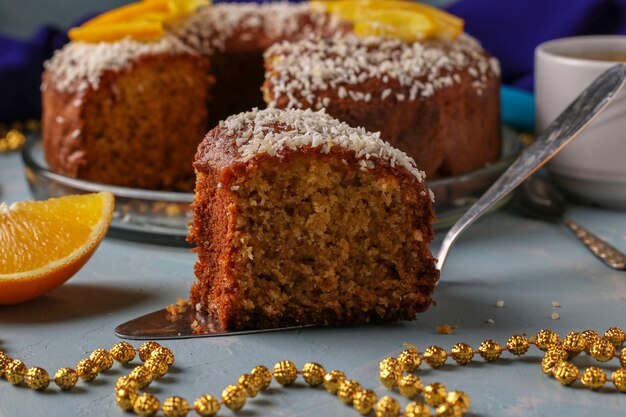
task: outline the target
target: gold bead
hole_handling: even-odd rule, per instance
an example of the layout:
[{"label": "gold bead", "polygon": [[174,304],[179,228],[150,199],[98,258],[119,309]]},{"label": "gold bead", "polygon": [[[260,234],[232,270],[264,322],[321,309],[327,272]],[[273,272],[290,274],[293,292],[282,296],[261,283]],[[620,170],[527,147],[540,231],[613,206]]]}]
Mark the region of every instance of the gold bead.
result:
[{"label": "gold bead", "polygon": [[222,392],[222,400],[224,405],[230,409],[234,411],[238,411],[245,405],[246,401],[246,394],[244,389],[238,386],[232,385],[228,385]]},{"label": "gold bead", "polygon": [[424,387],[423,391],[424,401],[428,404],[434,407],[438,406],[445,401],[448,393],[446,388],[442,383],[435,382]]},{"label": "gold bead", "polygon": [[604,371],[597,367],[593,366],[586,369],[581,377],[581,382],[587,387],[593,390],[599,389],[606,383],[607,377]]},{"label": "gold bead", "polygon": [[449,404],[458,405],[461,409],[464,414],[469,410],[471,403],[469,396],[465,392],[459,391],[451,391],[447,394],[445,402]]},{"label": "gold bead", "polygon": [[189,404],[183,397],[173,396],[168,398],[163,402],[162,409],[163,412],[166,417],[185,417],[190,410]]},{"label": "gold bead", "polygon": [[407,372],[413,372],[418,369],[421,364],[422,360],[416,346],[409,345],[410,347],[402,351],[398,357],[398,361],[401,365],[403,370]]},{"label": "gold bead", "polygon": [[460,342],[453,346],[450,353],[452,357],[458,364],[463,365],[470,363],[474,355],[474,351],[472,347],[466,343]]},{"label": "gold bead", "polygon": [[99,373],[108,370],[112,367],[113,363],[113,357],[110,352],[109,352],[104,349],[97,349],[90,354],[89,358],[93,361]]},{"label": "gold bead", "polygon": [[569,332],[563,340],[562,345],[565,350],[571,355],[569,356],[575,355],[579,353],[585,349],[586,345],[586,341],[585,337],[581,334],[577,332]]},{"label": "gold bead", "polygon": [[96,366],[94,362],[89,359],[82,359],[77,363],[76,367],[76,371],[78,375],[83,381],[88,382],[93,381],[98,375],[98,371]]},{"label": "gold bead", "polygon": [[263,383],[260,379],[258,375],[244,374],[238,378],[237,385],[244,389],[248,397],[252,398],[256,397],[256,396],[261,389]]},{"label": "gold bead", "polygon": [[406,405],[405,410],[404,417],[431,417],[431,412],[430,407],[421,401],[413,402]]},{"label": "gold bead", "polygon": [[551,330],[545,329],[541,329],[537,334],[534,340],[535,344],[540,350],[545,351],[558,344],[559,340],[559,335]]},{"label": "gold bead", "polygon": [[7,367],[12,361],[13,359],[7,355],[3,352],[0,352],[0,377],[2,377]]},{"label": "gold bead", "polygon": [[27,370],[25,377],[26,383],[28,387],[34,390],[41,391],[45,390],[49,385],[50,380],[48,372],[44,369],[39,367],[33,367]]},{"label": "gold bead", "polygon": [[546,352],[541,362],[542,372],[546,374],[551,374],[554,367],[561,362],[567,360],[569,354],[561,346],[557,345],[549,349]]},{"label": "gold bead", "polygon": [[458,405],[450,404],[446,403],[442,403],[436,407],[435,415],[438,417],[462,417],[464,413]]},{"label": "gold bead", "polygon": [[430,346],[424,351],[423,356],[424,361],[434,368],[437,368],[445,364],[447,359],[447,355],[446,351],[442,348],[438,346]]},{"label": "gold bead", "polygon": [[356,411],[363,415],[369,414],[372,409],[377,401],[377,397],[376,393],[368,389],[364,389],[366,390],[361,390],[355,393],[353,399],[353,405]]},{"label": "gold bead", "polygon": [[78,374],[74,369],[70,368],[61,368],[54,374],[54,381],[57,386],[62,390],[69,390],[73,388],[76,384],[78,380]]},{"label": "gold bead", "polygon": [[400,413],[401,408],[397,400],[389,396],[384,396],[377,402],[376,407],[376,417],[398,417]]},{"label": "gold bead", "polygon": [[161,346],[159,346],[151,352],[150,357],[163,361],[169,366],[172,366],[175,361],[175,357],[171,349]]},{"label": "gold bead", "polygon": [[151,417],[155,415],[159,410],[160,404],[159,400],[153,395],[149,393],[143,393],[142,395],[138,396],[134,403],[133,408],[134,412],[141,417]]},{"label": "gold bead", "polygon": [[521,335],[512,335],[508,340],[506,346],[507,350],[514,355],[519,356],[524,355],[528,351],[530,344],[529,340],[525,336]]},{"label": "gold bead", "polygon": [[139,396],[137,390],[132,390],[120,388],[121,389],[116,389],[116,402],[120,408],[126,411],[132,411],[134,406],[135,402]]},{"label": "gold bead", "polygon": [[149,370],[155,378],[161,378],[167,373],[169,369],[167,364],[165,361],[158,358],[150,357],[145,361],[143,366]]},{"label": "gold bead", "polygon": [[317,386],[323,383],[324,379],[325,371],[321,365],[317,363],[310,362],[305,364],[302,370],[303,379],[311,386]]},{"label": "gold bead", "polygon": [[194,403],[194,411],[202,417],[211,417],[218,413],[220,409],[220,405],[218,400],[214,396],[206,394],[196,399]]},{"label": "gold bead", "polygon": [[115,389],[118,390],[123,389],[129,391],[135,391],[135,392],[139,390],[139,386],[138,382],[134,379],[130,378],[130,376],[121,376],[116,382],[116,384]]},{"label": "gold bead", "polygon": [[480,355],[485,361],[491,362],[497,360],[500,356],[502,352],[502,347],[494,340],[489,339],[482,342],[478,349]]},{"label": "gold bead", "polygon": [[11,384],[16,385],[22,383],[27,372],[27,369],[25,365],[22,361],[15,359],[8,364],[5,370],[5,377]]},{"label": "gold bead", "polygon": [[285,386],[293,384],[296,380],[298,371],[296,366],[293,362],[289,361],[281,361],[276,363],[273,369],[273,375],[275,380],[281,385]]},{"label": "gold bead", "polygon": [[388,357],[384,359],[379,363],[379,370],[381,371],[385,369],[391,369],[398,372],[402,373],[403,368],[402,365],[397,358],[393,357]]},{"label": "gold bead", "polygon": [[393,357],[389,357],[382,360],[379,364],[379,370],[380,368],[379,377],[381,382],[388,388],[392,388],[397,386],[398,381],[401,377],[403,372],[403,367],[397,359]]},{"label": "gold bead", "polygon": [[626,368],[623,367],[616,370],[612,373],[611,378],[612,381],[616,389],[621,392],[626,392]]},{"label": "gold bead", "polygon": [[607,362],[611,360],[614,356],[616,350],[614,345],[607,339],[601,339],[592,345],[590,349],[590,353],[593,358],[601,362]]},{"label": "gold bead", "polygon": [[562,361],[555,366],[552,373],[555,378],[563,385],[569,385],[573,383],[578,378],[579,374],[579,370],[575,365],[570,362]]},{"label": "gold bead", "polygon": [[149,359],[152,352],[153,351],[159,347],[161,347],[162,346],[158,343],[153,341],[149,341],[144,343],[139,347],[138,352],[140,360],[144,362]]},{"label": "gold bead", "polygon": [[626,367],[626,348],[623,348],[620,352],[618,356],[618,359],[622,367]]},{"label": "gold bead", "polygon": [[608,340],[612,343],[615,348],[619,347],[624,344],[624,342],[626,339],[626,333],[621,328],[617,327],[612,327],[607,329],[604,334],[604,338]]},{"label": "gold bead", "polygon": [[125,342],[118,342],[111,348],[110,352],[114,359],[118,362],[122,364],[126,364],[132,361],[135,357],[135,351],[133,347],[129,343]]},{"label": "gold bead", "polygon": [[251,375],[258,377],[261,382],[261,390],[265,390],[270,386],[272,379],[272,375],[270,371],[266,367],[262,365],[258,365],[251,371]]},{"label": "gold bead", "polygon": [[341,383],[346,380],[346,376],[342,371],[338,370],[333,370],[325,374],[323,384],[325,388],[328,392],[332,394],[336,394]]},{"label": "gold bead", "polygon": [[138,384],[140,389],[144,388],[150,384],[154,378],[153,374],[150,370],[143,366],[136,366],[130,373],[128,376],[131,379],[135,380]]},{"label": "gold bead", "polygon": [[413,398],[417,396],[421,392],[423,388],[423,383],[417,376],[410,374],[405,375],[399,380],[398,385],[400,394],[408,398]]},{"label": "gold bead", "polygon": [[586,345],[584,351],[588,353],[589,353],[592,346],[597,342],[601,340],[601,338],[597,333],[596,331],[592,330],[586,330],[580,333],[584,337],[586,341]]},{"label": "gold bead", "polygon": [[363,389],[360,383],[353,380],[347,379],[342,382],[339,386],[336,394],[340,401],[346,404],[352,404],[355,393]]}]

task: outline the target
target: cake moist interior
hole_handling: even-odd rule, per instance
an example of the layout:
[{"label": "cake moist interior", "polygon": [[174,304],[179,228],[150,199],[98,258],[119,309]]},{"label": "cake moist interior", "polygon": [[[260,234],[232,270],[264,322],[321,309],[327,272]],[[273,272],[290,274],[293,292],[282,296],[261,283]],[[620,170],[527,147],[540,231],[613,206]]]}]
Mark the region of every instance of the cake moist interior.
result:
[{"label": "cake moist interior", "polygon": [[385,168],[367,169],[357,161],[300,153],[279,161],[268,156],[235,176],[228,187],[233,190],[234,200],[229,215],[235,220],[228,235],[230,242],[223,247],[217,264],[226,265],[226,271],[197,271],[205,282],[195,284],[191,301],[206,304],[214,315],[234,318],[229,327],[267,327],[290,324],[326,324],[336,322],[365,322],[378,319],[415,319],[415,313],[429,307],[433,282],[420,282],[420,276],[432,273],[432,258],[425,243],[432,238],[424,235],[431,214],[420,199],[418,192],[407,192],[411,187],[403,187],[403,181],[415,180],[404,176],[395,176]]}]

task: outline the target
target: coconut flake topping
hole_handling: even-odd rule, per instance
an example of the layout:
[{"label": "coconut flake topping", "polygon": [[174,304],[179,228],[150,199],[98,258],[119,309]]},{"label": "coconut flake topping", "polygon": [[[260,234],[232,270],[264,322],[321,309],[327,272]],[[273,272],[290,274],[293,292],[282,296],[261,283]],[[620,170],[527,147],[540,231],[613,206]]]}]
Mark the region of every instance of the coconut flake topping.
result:
[{"label": "coconut flake topping", "polygon": [[319,148],[322,153],[329,153],[331,148],[338,147],[352,150],[359,161],[360,168],[364,170],[373,168],[382,161],[391,167],[400,166],[406,169],[420,182],[425,181],[425,174],[416,167],[414,160],[405,153],[395,148],[380,138],[380,133],[371,133],[362,128],[354,128],[326,114],[324,110],[319,111],[294,109],[286,110],[269,108],[264,110],[255,109],[251,111],[232,116],[218,124],[221,129],[234,139],[239,155],[239,162],[245,162],[262,153],[280,157],[283,149],[293,150],[307,146]]}]

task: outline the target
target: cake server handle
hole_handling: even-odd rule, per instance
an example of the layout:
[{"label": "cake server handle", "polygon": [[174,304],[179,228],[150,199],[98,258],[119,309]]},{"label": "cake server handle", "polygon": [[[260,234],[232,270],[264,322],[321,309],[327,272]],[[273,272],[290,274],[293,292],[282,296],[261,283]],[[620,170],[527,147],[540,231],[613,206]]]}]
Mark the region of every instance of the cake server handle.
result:
[{"label": "cake server handle", "polygon": [[502,175],[470,208],[451,228],[443,239],[437,258],[437,268],[441,270],[447,258],[449,251],[459,236],[463,232],[481,216],[518,186],[528,177],[547,162],[589,125],[592,120],[603,111],[616,95],[623,85],[626,77],[626,65],[618,64],[608,69],[597,78],[551,123]]}]

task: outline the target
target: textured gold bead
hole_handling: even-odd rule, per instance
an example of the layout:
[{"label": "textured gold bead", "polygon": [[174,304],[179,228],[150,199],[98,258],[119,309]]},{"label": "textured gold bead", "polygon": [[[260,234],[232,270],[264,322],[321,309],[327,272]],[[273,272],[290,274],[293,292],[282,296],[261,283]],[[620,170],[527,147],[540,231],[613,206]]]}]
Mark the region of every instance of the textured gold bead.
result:
[{"label": "textured gold bead", "polygon": [[618,355],[618,359],[622,367],[626,367],[626,348],[623,348]]},{"label": "textured gold bead", "polygon": [[506,346],[507,350],[514,355],[519,356],[524,355],[528,350],[530,346],[530,342],[529,342],[528,338],[522,335],[512,335],[508,340]]},{"label": "textured gold bead", "polygon": [[293,362],[289,361],[281,361],[276,363],[273,369],[273,375],[275,380],[281,385],[285,386],[293,384],[296,380],[298,371],[296,366]]},{"label": "textured gold bead", "polygon": [[26,383],[28,387],[34,390],[41,391],[45,390],[49,385],[50,380],[48,372],[44,369],[39,367],[33,367],[29,368],[25,376]]},{"label": "textured gold bead", "polygon": [[376,417],[398,417],[400,413],[401,408],[397,400],[389,396],[383,396],[376,404]]},{"label": "textured gold bead", "polygon": [[421,401],[413,402],[406,405],[405,410],[404,417],[431,417],[431,411],[430,407]]},{"label": "textured gold bead", "polygon": [[183,397],[173,396],[166,399],[163,403],[162,408],[163,414],[167,417],[185,417],[190,410],[189,404]]},{"label": "textured gold bead", "polygon": [[570,362],[564,361],[557,364],[554,368],[552,373],[555,378],[563,385],[569,385],[573,383],[577,379],[579,375],[579,371],[577,367]]},{"label": "textured gold bead", "polygon": [[325,374],[323,384],[325,388],[328,392],[332,394],[336,394],[341,383],[346,380],[346,376],[342,371],[338,370],[333,370]]},{"label": "textured gold bead", "polygon": [[461,409],[464,414],[470,409],[471,403],[469,396],[465,392],[459,391],[451,391],[447,394],[445,402],[451,404],[458,405]]},{"label": "textured gold bead", "polygon": [[474,351],[472,347],[466,343],[460,342],[453,346],[451,350],[451,356],[458,364],[463,365],[470,363],[474,355]]},{"label": "textured gold bead", "polygon": [[115,387],[116,390],[122,389],[130,391],[137,391],[139,390],[139,386],[138,382],[134,379],[133,379],[128,376],[122,376],[117,379]]},{"label": "textured gold bead", "polygon": [[626,333],[619,327],[611,327],[605,331],[604,335],[604,339],[608,340],[612,343],[615,348],[619,347],[625,343],[626,337]]},{"label": "textured gold bead", "polygon": [[8,365],[8,364],[12,362],[12,358],[5,354],[4,352],[0,352],[0,377],[2,377]]},{"label": "textured gold bead", "polygon": [[424,351],[423,356],[424,361],[434,368],[437,368],[445,364],[447,359],[447,355],[446,351],[442,348],[438,346],[430,346]]},{"label": "textured gold bead", "polygon": [[616,389],[621,392],[626,392],[626,368],[623,367],[616,370],[612,373],[611,378],[612,381]]},{"label": "textured gold bead", "polygon": [[262,385],[263,384],[258,375],[247,374],[243,374],[238,378],[237,385],[244,389],[248,397],[252,398],[256,397],[256,396],[261,389]]},{"label": "textured gold bead", "polygon": [[562,351],[558,350],[549,350],[545,355],[541,363],[542,372],[546,374],[551,374],[555,366],[560,363],[567,359],[567,354],[563,355]]},{"label": "textured gold bead", "polygon": [[165,361],[158,358],[150,357],[145,361],[143,366],[149,370],[155,378],[160,378],[164,376],[168,372],[169,368]]},{"label": "textured gold bead", "polygon": [[587,387],[593,390],[599,389],[606,383],[607,377],[604,371],[597,367],[593,366],[586,369],[581,377],[581,382]]},{"label": "textured gold bead", "polygon": [[489,339],[482,342],[479,346],[478,350],[481,357],[486,361],[491,362],[497,360],[500,356],[502,352],[502,347],[495,340]]},{"label": "textured gold bead", "polygon": [[126,411],[132,411],[134,406],[135,402],[139,396],[137,390],[132,390],[120,388],[121,389],[116,389],[116,402],[120,408]]},{"label": "textured gold bead", "polygon": [[310,362],[305,364],[302,370],[303,379],[311,386],[317,386],[323,383],[324,379],[325,371],[321,365],[317,363]]},{"label": "textured gold bead", "polygon": [[446,388],[442,383],[435,382],[424,387],[423,391],[424,401],[428,404],[434,407],[438,406],[445,401],[448,393]]},{"label": "textured gold bead", "polygon": [[342,382],[339,386],[336,394],[340,401],[346,404],[352,404],[355,393],[363,389],[360,383],[353,380],[347,379]]},{"label": "textured gold bead", "polygon": [[22,383],[27,372],[27,369],[24,363],[20,360],[15,359],[10,362],[7,366],[5,370],[5,377],[11,384],[16,385]]},{"label": "textured gold bead", "polygon": [[265,390],[270,386],[272,379],[272,375],[270,371],[266,367],[262,365],[258,365],[250,372],[252,376],[257,376],[262,383],[261,390]]},{"label": "textured gold bead", "polygon": [[74,369],[70,368],[61,368],[54,374],[54,381],[57,386],[62,390],[69,390],[73,388],[76,384],[78,380],[78,374]]},{"label": "textured gold bead", "polygon": [[149,358],[150,358],[151,353],[156,349],[162,346],[158,343],[153,341],[149,341],[144,343],[139,347],[138,352],[140,360],[144,362]]},{"label": "textured gold bead", "polygon": [[615,346],[607,339],[601,339],[592,345],[589,352],[593,358],[601,362],[607,362],[611,360],[614,356],[616,351]]},{"label": "textured gold bead", "polygon": [[464,413],[458,405],[446,403],[442,403],[436,407],[435,415],[438,417],[462,417]]},{"label": "textured gold bead", "polygon": [[401,352],[397,359],[400,364],[405,372],[413,372],[418,369],[421,364],[422,360],[416,347],[409,345],[410,347],[406,349]]},{"label": "textured gold bead", "polygon": [[150,353],[150,358],[157,358],[157,359],[165,362],[168,366],[172,366],[175,361],[175,357],[171,349],[161,346],[159,346]]},{"label": "textured gold bead", "polygon": [[570,332],[564,337],[562,344],[563,348],[571,355],[569,356],[575,355],[579,353],[585,349],[586,345],[586,341],[585,337],[581,334],[577,332]]},{"label": "textured gold bead", "polygon": [[246,394],[244,389],[238,386],[232,385],[228,385],[222,392],[222,400],[224,405],[230,409],[234,411],[238,411],[245,405],[246,401]]},{"label": "textured gold bead", "polygon": [[382,360],[379,364],[379,370],[380,368],[379,377],[381,382],[388,388],[392,388],[397,386],[398,381],[401,377],[403,372],[403,367],[397,359],[393,357],[389,357]]},{"label": "textured gold bead", "polygon": [[114,359],[118,362],[122,364],[126,364],[132,361],[135,357],[135,350],[132,345],[126,342],[118,342],[111,348],[110,352]]},{"label": "textured gold bead", "polygon": [[592,346],[597,342],[601,340],[601,338],[597,333],[596,331],[590,329],[582,332],[581,331],[581,335],[585,338],[586,344],[584,351],[588,353],[589,353]]},{"label": "textured gold bead", "polygon": [[98,376],[98,372],[97,367],[93,361],[89,359],[82,359],[77,363],[76,367],[76,371],[78,375],[83,381],[88,382],[92,381]]},{"label": "textured gold bead", "polygon": [[545,351],[558,344],[559,340],[559,335],[553,331],[546,329],[541,329],[537,334],[534,340],[536,345],[540,350]]},{"label": "textured gold bead", "polygon": [[133,408],[134,412],[141,417],[151,417],[155,415],[159,410],[160,404],[159,400],[153,395],[149,393],[143,393],[142,395],[138,396],[134,403]]},{"label": "textured gold bead", "polygon": [[406,374],[399,380],[398,385],[400,394],[408,398],[413,398],[417,396],[421,392],[423,388],[423,384],[421,380],[416,376],[411,374]]},{"label": "textured gold bead", "polygon": [[402,365],[397,358],[393,357],[388,357],[384,359],[379,363],[379,370],[381,371],[385,369],[391,369],[395,371],[399,371],[401,373],[403,368]]},{"label": "textured gold bead", "polygon": [[365,389],[366,390],[361,390],[355,393],[353,399],[353,405],[356,411],[363,415],[369,414],[376,403],[377,399],[377,394],[371,390]]},{"label": "textured gold bead", "polygon": [[138,384],[140,389],[144,388],[150,384],[154,378],[154,377],[150,370],[145,367],[140,365],[135,367],[128,376],[131,379],[135,380]]},{"label": "textured gold bead", "polygon": [[110,352],[109,352],[104,349],[97,349],[90,354],[89,359],[93,361],[97,368],[98,372],[102,372],[108,370],[112,367],[113,363],[113,357]]},{"label": "textured gold bead", "polygon": [[206,394],[196,399],[194,403],[194,409],[199,416],[203,417],[211,417],[218,413],[220,406],[219,402],[216,397]]}]

